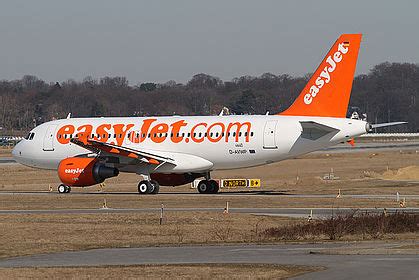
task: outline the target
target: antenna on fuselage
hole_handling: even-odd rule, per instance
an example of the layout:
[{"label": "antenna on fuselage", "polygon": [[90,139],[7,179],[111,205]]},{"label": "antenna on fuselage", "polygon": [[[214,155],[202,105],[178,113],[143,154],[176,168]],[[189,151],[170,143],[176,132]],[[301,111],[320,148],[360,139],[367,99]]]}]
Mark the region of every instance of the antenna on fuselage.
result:
[{"label": "antenna on fuselage", "polygon": [[66,119],[70,119],[71,117],[71,113],[68,113],[67,117],[66,118]]},{"label": "antenna on fuselage", "polygon": [[270,112],[268,110],[265,115],[269,115]]}]

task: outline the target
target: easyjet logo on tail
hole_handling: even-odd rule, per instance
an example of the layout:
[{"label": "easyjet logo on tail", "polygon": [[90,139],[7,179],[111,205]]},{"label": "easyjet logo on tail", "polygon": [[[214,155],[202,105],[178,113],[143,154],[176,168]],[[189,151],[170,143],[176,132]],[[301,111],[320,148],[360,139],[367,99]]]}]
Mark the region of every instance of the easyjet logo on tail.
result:
[{"label": "easyjet logo on tail", "polygon": [[338,49],[333,55],[329,55],[326,60],[327,65],[323,69],[315,80],[314,84],[309,88],[309,93],[304,94],[304,103],[308,105],[312,103],[314,98],[319,94],[322,87],[330,82],[332,78],[332,74],[336,69],[346,53],[348,53],[349,47],[349,42],[338,43]]}]

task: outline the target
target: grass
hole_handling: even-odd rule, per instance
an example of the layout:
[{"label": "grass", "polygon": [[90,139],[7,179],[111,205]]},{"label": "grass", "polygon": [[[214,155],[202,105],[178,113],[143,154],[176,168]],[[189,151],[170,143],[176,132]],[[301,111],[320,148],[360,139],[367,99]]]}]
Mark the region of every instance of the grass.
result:
[{"label": "grass", "polygon": [[394,234],[410,233],[419,234],[419,214],[415,213],[395,212],[397,213],[386,215],[387,214],[363,213],[355,212],[347,215],[335,215],[326,219],[318,220],[286,226],[272,227],[265,230],[262,234],[265,238],[277,240],[294,240],[323,239],[326,237],[331,240],[339,240],[348,236],[360,236],[364,239],[376,239],[383,238],[387,235]]},{"label": "grass", "polygon": [[0,269],[0,278],[5,279],[106,279],[120,279],[122,275],[127,278],[134,279],[283,279],[323,269],[321,268],[305,266],[278,265],[256,264],[200,264],[192,265],[149,265],[127,266],[80,267],[34,268],[16,268]]},{"label": "grass", "polygon": [[78,215],[68,214],[43,214],[0,215],[0,235],[2,239],[0,246],[0,254],[1,258],[23,255],[71,250],[83,250],[95,248],[130,247],[193,244],[207,244],[246,243],[259,242],[259,232],[265,228],[297,222],[298,220],[282,217],[262,217],[245,214],[226,214],[219,213],[167,212],[164,219],[163,225],[159,225],[159,213],[133,213],[121,214],[107,213]]}]

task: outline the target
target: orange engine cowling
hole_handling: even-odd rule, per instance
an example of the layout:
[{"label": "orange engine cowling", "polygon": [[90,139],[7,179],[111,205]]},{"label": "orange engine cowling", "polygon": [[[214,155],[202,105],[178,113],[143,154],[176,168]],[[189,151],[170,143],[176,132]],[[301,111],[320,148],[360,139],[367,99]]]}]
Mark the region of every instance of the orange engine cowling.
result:
[{"label": "orange engine cowling", "polygon": [[185,184],[190,183],[193,181],[197,178],[203,176],[199,174],[191,174],[187,173],[181,174],[170,173],[170,174],[157,173],[153,173],[151,174],[150,175],[151,179],[156,180],[160,185],[165,186],[177,186]]},{"label": "orange engine cowling", "polygon": [[106,166],[102,164],[95,158],[75,158],[68,158],[61,161],[58,168],[58,175],[62,183],[71,186],[77,186],[81,187],[94,185],[95,184],[102,183],[105,179],[117,176],[119,174],[119,170],[116,168]]}]

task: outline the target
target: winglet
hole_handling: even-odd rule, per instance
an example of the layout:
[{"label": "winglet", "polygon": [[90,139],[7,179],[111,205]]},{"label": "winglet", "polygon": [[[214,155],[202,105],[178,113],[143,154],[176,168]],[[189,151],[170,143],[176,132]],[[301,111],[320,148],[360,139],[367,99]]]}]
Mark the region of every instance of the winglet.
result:
[{"label": "winglet", "polygon": [[344,118],[346,116],[352,85],[362,34],[343,34],[337,40],[327,54],[303,90],[293,104],[286,110],[279,115],[307,116],[334,117]]}]

